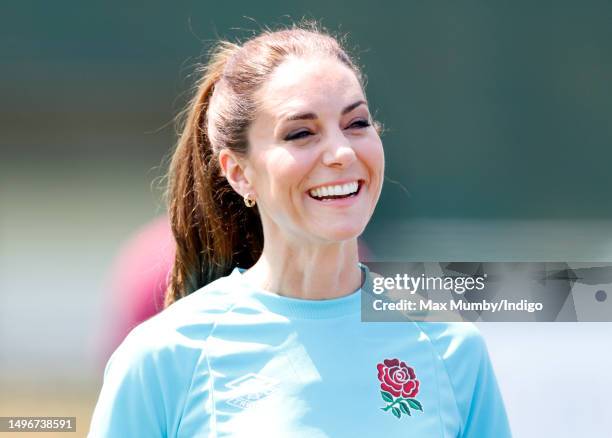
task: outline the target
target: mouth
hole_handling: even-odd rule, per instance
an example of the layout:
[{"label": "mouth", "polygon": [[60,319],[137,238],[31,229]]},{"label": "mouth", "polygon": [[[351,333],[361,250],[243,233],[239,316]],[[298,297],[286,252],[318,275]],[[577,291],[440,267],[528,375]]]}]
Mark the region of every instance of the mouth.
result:
[{"label": "mouth", "polygon": [[337,199],[342,199],[355,197],[359,194],[365,181],[360,179],[358,180],[340,185],[334,185],[319,187],[315,189],[312,189],[307,192],[311,198],[322,202],[331,201]]}]

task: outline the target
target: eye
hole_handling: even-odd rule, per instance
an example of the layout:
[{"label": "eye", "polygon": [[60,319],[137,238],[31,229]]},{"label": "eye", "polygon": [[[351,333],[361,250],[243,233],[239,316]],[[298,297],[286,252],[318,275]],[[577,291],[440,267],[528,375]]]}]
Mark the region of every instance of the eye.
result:
[{"label": "eye", "polygon": [[358,120],[357,120],[349,125],[349,128],[354,128],[352,127],[361,128],[366,128],[370,126],[372,126],[371,125],[368,120],[362,119]]},{"label": "eye", "polygon": [[299,130],[301,131],[294,132],[287,135],[284,139],[285,141],[289,141],[307,137],[307,136],[311,135],[311,132],[307,130]]}]

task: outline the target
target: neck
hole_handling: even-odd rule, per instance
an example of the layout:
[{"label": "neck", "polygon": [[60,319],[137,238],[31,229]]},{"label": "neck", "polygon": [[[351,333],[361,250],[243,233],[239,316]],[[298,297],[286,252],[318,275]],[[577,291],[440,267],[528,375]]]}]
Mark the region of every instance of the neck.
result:
[{"label": "neck", "polygon": [[261,256],[253,266],[243,273],[243,277],[259,288],[285,296],[303,299],[327,299],[336,298],[350,294],[360,287],[363,280],[359,266],[357,240],[354,238],[346,241],[321,244],[305,244],[301,243],[289,244],[285,241],[280,244],[271,243],[282,239],[264,239],[264,247]]}]

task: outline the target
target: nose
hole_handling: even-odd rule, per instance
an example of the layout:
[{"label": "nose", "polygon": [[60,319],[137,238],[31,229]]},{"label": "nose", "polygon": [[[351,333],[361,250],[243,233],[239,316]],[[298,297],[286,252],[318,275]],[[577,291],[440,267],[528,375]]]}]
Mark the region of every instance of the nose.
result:
[{"label": "nose", "polygon": [[341,131],[328,137],[322,159],[324,165],[332,167],[346,167],[356,160],[356,155],[351,143]]}]

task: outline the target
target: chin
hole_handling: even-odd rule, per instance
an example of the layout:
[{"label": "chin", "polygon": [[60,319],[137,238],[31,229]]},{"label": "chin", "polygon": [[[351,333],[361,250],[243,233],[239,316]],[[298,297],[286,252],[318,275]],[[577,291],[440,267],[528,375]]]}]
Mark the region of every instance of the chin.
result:
[{"label": "chin", "polygon": [[357,226],[353,223],[351,224],[346,224],[343,226],[334,226],[330,225],[326,226],[324,230],[318,229],[320,230],[316,233],[320,239],[330,242],[340,242],[349,240],[354,239],[360,236],[365,228],[365,226]]}]

